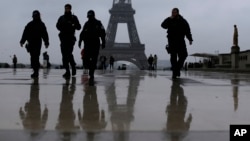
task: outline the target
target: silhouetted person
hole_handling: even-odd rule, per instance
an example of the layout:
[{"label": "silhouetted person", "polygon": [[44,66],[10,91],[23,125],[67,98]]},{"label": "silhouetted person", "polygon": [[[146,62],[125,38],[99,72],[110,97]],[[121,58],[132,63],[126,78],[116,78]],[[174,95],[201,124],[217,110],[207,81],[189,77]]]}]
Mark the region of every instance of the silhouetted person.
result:
[{"label": "silhouetted person", "polygon": [[23,47],[23,45],[26,41],[28,42],[26,45],[27,50],[30,54],[31,58],[30,57],[31,62],[31,66],[34,72],[31,76],[33,78],[35,78],[39,76],[39,71],[40,65],[39,58],[42,45],[42,39],[44,42],[47,49],[49,45],[49,39],[46,27],[44,23],[42,21],[40,16],[40,12],[38,10],[34,10],[32,15],[33,19],[32,21],[27,24],[25,28],[21,39],[20,42],[21,47]]},{"label": "silhouetted person", "polygon": [[193,40],[188,22],[179,14],[179,9],[177,8],[173,8],[172,13],[172,15],[164,20],[161,25],[162,28],[167,29],[167,34],[169,48],[168,51],[170,55],[170,59],[173,73],[172,78],[175,78],[180,76],[180,71],[183,66],[183,65],[188,54],[184,37],[185,38],[186,36],[189,41],[190,46],[191,45]]},{"label": "silhouetted person", "polygon": [[24,129],[28,130],[29,131],[31,136],[34,137],[39,135],[45,128],[48,117],[48,110],[46,106],[45,107],[43,111],[41,110],[41,106],[39,98],[39,85],[37,77],[36,79],[32,80],[35,81],[31,84],[30,91],[30,98],[28,102],[26,102],[24,107],[20,107],[19,113]]},{"label": "silhouetted person", "polygon": [[184,94],[184,90],[183,89],[180,85],[180,80],[173,80],[172,87],[171,86],[170,104],[167,106],[166,111],[167,117],[166,130],[170,135],[171,141],[181,141],[183,137],[189,129],[192,121],[192,116],[190,113],[185,121],[185,119],[186,111],[188,102]]},{"label": "silhouetted person", "polygon": [[72,6],[70,4],[66,4],[65,7],[65,11],[64,15],[60,16],[60,17],[57,22],[56,26],[57,28],[60,32],[59,34],[59,38],[61,42],[61,48],[63,67],[64,67],[66,71],[62,76],[67,78],[71,76],[69,65],[70,64],[72,71],[72,76],[76,75],[76,65],[73,54],[74,45],[76,41],[75,32],[75,30],[80,30],[81,28],[81,26],[78,20],[77,16],[73,15],[71,11]]},{"label": "silhouetted person", "polygon": [[106,127],[107,124],[105,120],[105,115],[104,110],[99,111],[99,106],[96,91],[96,86],[85,86],[84,89],[85,94],[83,100],[83,112],[82,114],[79,108],[78,112],[78,116],[81,127],[87,132],[87,140],[89,141],[93,141],[94,139],[95,134]]},{"label": "silhouetted person", "polygon": [[154,70],[157,70],[157,66],[158,58],[156,54],[155,54],[153,58],[153,66]]},{"label": "silhouetted person", "polygon": [[67,138],[71,138],[73,132],[79,129],[80,128],[76,125],[75,124],[75,120],[76,116],[73,107],[73,103],[72,101],[74,96],[75,90],[76,78],[74,77],[72,77],[72,81],[70,85],[70,79],[66,79],[66,83],[64,85],[63,83],[62,92],[62,96],[60,106],[60,110],[58,118],[58,122],[56,126],[56,130],[58,130],[62,136],[62,140],[64,140]]},{"label": "silhouetted person", "polygon": [[102,70],[106,70],[106,60],[107,60],[106,56],[100,56],[101,68]]},{"label": "silhouetted person", "polygon": [[[95,18],[95,13],[93,10],[89,10],[87,13],[88,20],[84,25],[82,31],[80,35],[79,46],[81,49],[81,43],[83,40],[84,44],[84,51],[85,49],[84,61],[88,67],[89,69],[89,76],[90,76],[89,80],[89,84],[92,85],[94,84],[94,73],[96,68],[99,52],[100,46],[100,44],[103,50],[105,47],[105,37],[106,35],[105,30],[101,22]],[[100,37],[102,41],[102,45],[100,42]]]},{"label": "silhouetted person", "polygon": [[109,60],[109,64],[110,70],[113,70],[114,62],[115,60],[113,56],[110,56]]},{"label": "silhouetted person", "polygon": [[13,68],[16,69],[17,65],[17,58],[15,54],[14,55],[12,59],[13,64]]},{"label": "silhouetted person", "polygon": [[149,70],[153,70],[153,61],[154,59],[151,53],[150,56],[148,58]]}]

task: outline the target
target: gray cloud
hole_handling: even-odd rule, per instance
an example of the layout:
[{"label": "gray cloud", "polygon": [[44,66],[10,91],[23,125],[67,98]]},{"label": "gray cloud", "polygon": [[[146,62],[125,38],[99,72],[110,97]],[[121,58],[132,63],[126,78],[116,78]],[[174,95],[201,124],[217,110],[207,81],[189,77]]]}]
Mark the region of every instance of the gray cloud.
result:
[{"label": "gray cloud", "polygon": [[[151,0],[132,0],[132,6],[136,11],[135,20],[140,38],[140,40],[146,47],[146,54],[158,54],[159,59],[169,59],[169,55],[166,54],[164,47],[167,42],[166,37],[166,31],[161,28],[160,25],[165,18],[169,16],[173,7],[178,7],[182,15],[187,19],[190,24],[194,40],[194,44],[191,46],[188,45],[189,54],[196,52],[204,52],[213,53],[218,50],[220,53],[225,52],[229,52],[232,45],[233,27],[234,23],[238,25],[239,33],[239,43],[241,50],[245,50],[249,49],[249,41],[248,36],[250,33],[249,29],[250,21],[245,13],[250,13],[250,0],[203,0],[159,0],[155,1]],[[42,18],[46,25],[49,33],[50,41],[50,46],[48,50],[52,63],[61,63],[60,44],[58,38],[58,32],[55,26],[58,18],[64,11],[64,5],[67,3],[72,3],[74,15],[77,15],[82,25],[83,25],[86,20],[86,14],[89,9],[95,10],[97,18],[102,21],[103,25],[107,27],[110,15],[108,11],[112,6],[112,0],[45,0],[2,0],[0,3],[2,12],[0,16],[1,20],[0,32],[0,45],[1,49],[0,62],[6,62],[11,63],[10,56],[14,54],[18,56],[19,60],[25,63],[29,63],[29,57],[24,48],[19,47],[19,42],[25,25],[31,20],[31,14],[33,10],[37,9],[42,13]],[[81,63],[80,54],[80,49],[75,45],[74,55],[78,63]],[[127,39],[127,33],[119,33],[120,35],[117,40]],[[76,32],[76,37],[78,38],[80,31]],[[44,47],[41,51],[45,51]]]}]

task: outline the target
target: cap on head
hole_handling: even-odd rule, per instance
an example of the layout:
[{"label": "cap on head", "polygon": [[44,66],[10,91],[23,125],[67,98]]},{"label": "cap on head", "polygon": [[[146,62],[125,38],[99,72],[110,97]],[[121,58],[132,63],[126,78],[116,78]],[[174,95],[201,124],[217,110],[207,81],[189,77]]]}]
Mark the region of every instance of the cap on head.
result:
[{"label": "cap on head", "polygon": [[35,18],[40,18],[40,12],[38,10],[34,10],[32,14],[32,17]]},{"label": "cap on head", "polygon": [[71,9],[72,8],[71,4],[67,4],[66,3],[65,8],[67,8]]},{"label": "cap on head", "polygon": [[174,11],[178,13],[179,15],[179,9],[177,8],[173,8],[172,11]]},{"label": "cap on head", "polygon": [[179,9],[177,8],[173,8],[172,11],[172,17],[178,17],[179,15]]},{"label": "cap on head", "polygon": [[88,18],[95,17],[95,12],[93,10],[89,10],[87,13],[87,16]]}]

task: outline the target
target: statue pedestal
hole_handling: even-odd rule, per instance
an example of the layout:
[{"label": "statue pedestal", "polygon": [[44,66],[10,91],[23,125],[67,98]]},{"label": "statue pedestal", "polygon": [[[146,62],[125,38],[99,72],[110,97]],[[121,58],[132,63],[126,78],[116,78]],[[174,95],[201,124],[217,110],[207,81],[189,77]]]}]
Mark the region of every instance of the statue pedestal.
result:
[{"label": "statue pedestal", "polygon": [[231,49],[231,68],[234,69],[238,68],[239,66],[239,57],[240,47],[238,46],[232,46]]}]

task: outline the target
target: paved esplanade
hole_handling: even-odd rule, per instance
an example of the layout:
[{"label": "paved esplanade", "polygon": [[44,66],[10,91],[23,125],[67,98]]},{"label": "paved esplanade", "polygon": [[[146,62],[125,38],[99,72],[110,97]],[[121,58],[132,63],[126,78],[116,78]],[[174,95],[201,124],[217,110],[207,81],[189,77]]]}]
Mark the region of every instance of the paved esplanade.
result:
[{"label": "paved esplanade", "polygon": [[249,102],[250,96],[250,74],[243,74],[208,72],[193,72],[195,71],[182,72],[181,78],[173,81],[171,78],[171,72],[167,71],[159,71],[155,72],[143,71],[121,71],[107,72],[97,71],[95,79],[96,83],[95,86],[87,86],[87,77],[82,75],[83,70],[78,70],[76,77],[66,80],[61,77],[63,70],[52,69],[47,72],[44,70],[40,70],[40,76],[38,80],[30,79],[31,69],[19,69],[14,73],[12,69],[0,69],[0,88],[1,92],[0,105],[0,141],[7,141],[81,141],[85,140],[98,141],[209,141],[229,141],[229,124],[250,124],[250,118]]}]

